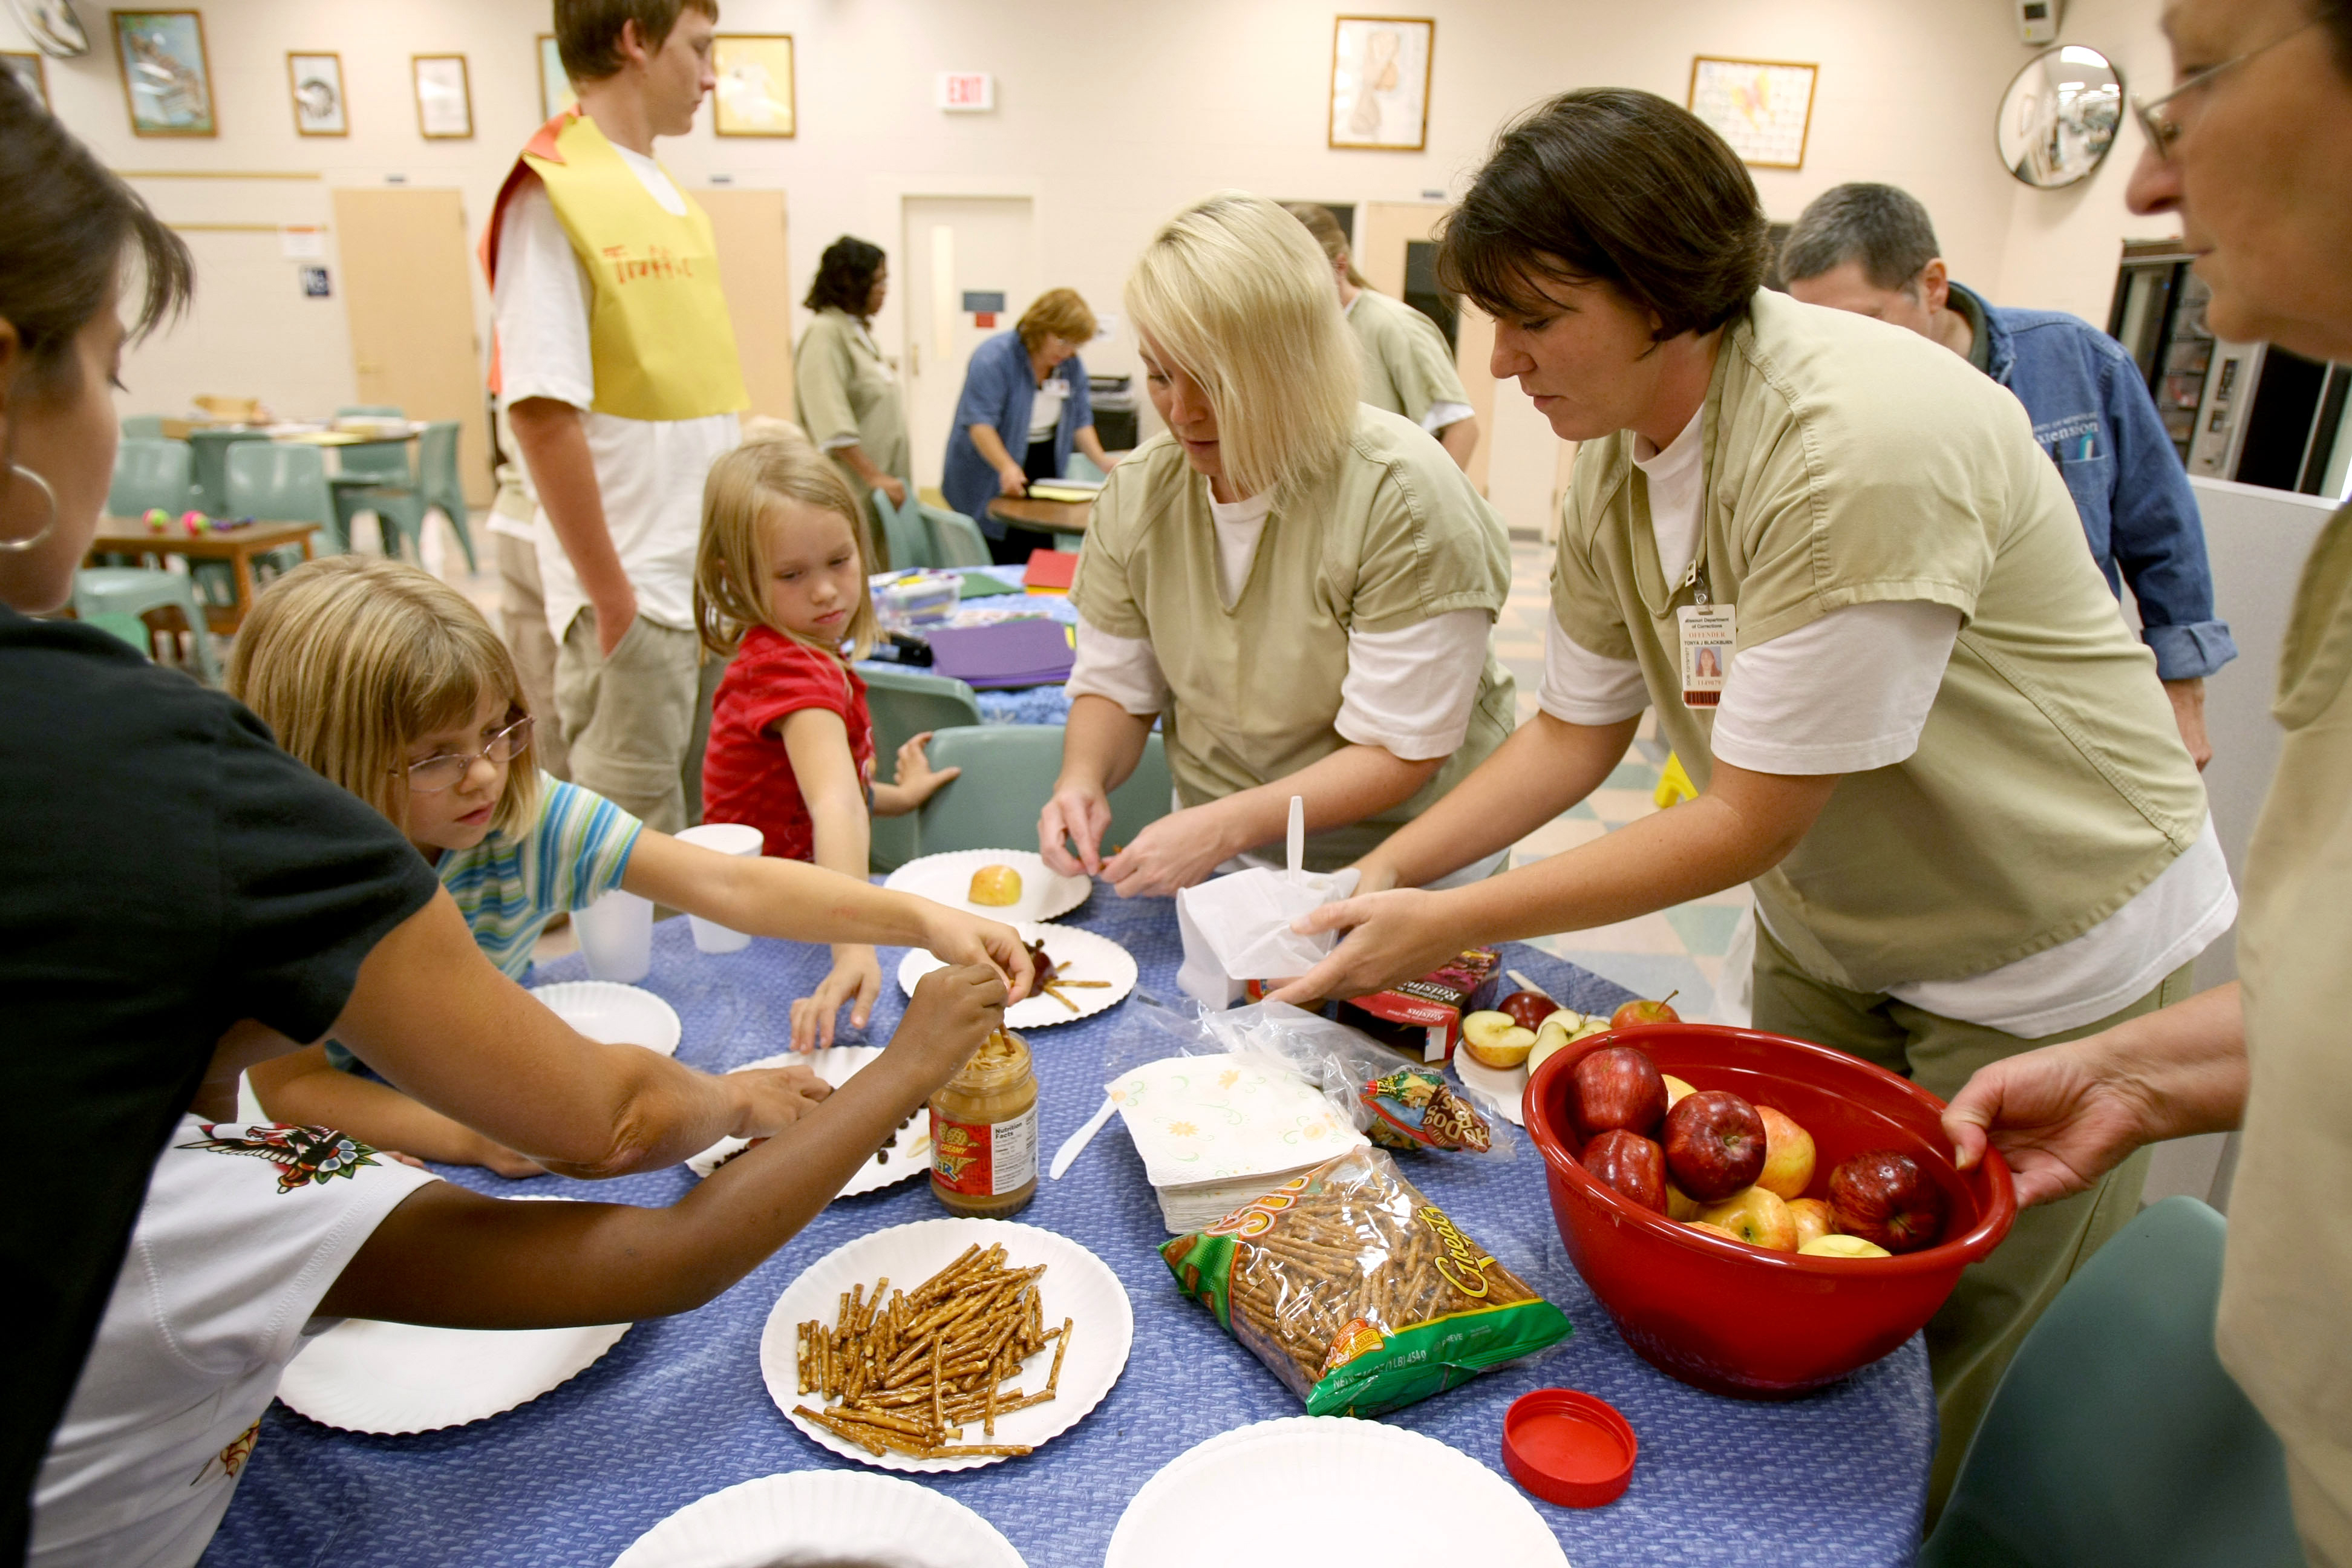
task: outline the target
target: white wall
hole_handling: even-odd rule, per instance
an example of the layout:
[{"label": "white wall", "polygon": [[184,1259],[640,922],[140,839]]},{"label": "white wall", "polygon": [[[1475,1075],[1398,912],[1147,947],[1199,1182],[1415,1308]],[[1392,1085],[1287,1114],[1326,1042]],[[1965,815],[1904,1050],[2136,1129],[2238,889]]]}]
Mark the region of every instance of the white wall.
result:
[{"label": "white wall", "polygon": [[[706,119],[661,154],[690,186],[718,174],[788,192],[793,281],[803,288],[824,244],[847,230],[898,248],[899,200],[909,194],[1032,195],[1051,274],[1113,313],[1128,263],[1160,217],[1206,190],[1237,184],[1286,199],[1415,200],[1430,190],[1458,196],[1501,120],[1549,93],[1584,84],[1633,84],[1682,100],[1694,52],[1820,62],[1822,72],[1805,168],[1756,173],[1769,214],[1786,220],[1829,184],[1867,177],[1903,184],[1931,205],[1957,274],[2017,303],[2061,304],[2103,321],[2121,220],[2119,161],[2078,193],[2052,195],[2018,187],[1991,153],[1991,121],[2001,88],[2033,51],[2016,41],[2010,0],[1670,0],[1632,7],[1599,0],[1433,0],[1437,26],[1428,152],[1413,154],[1328,150],[1324,133],[1333,6],[1294,0],[1110,0],[1081,9],[1041,0],[725,0],[724,30],[795,35],[801,133],[794,141],[715,139]],[[133,140],[110,56],[49,64],[52,96],[63,119],[118,168],[316,171],[320,182],[138,181],[167,219],[320,223],[330,186],[386,180],[458,187],[478,226],[513,154],[538,120],[534,35],[551,26],[545,0],[216,0],[204,10],[223,132],[213,141]],[[320,410],[351,397],[350,353],[339,302],[304,301],[269,236],[197,235],[201,300],[192,322],[132,356],[131,408],[175,409],[196,391],[257,392],[285,413]],[[1514,526],[1538,528],[1555,485],[1555,451],[1513,388],[1500,389],[1491,489]],[[468,56],[478,135],[470,142],[428,142],[418,136],[409,81],[410,54],[451,51]],[[341,52],[353,130],[346,141],[302,140],[293,133],[283,63],[288,48]],[[2161,74],[2147,0],[2074,0],[2065,37],[2116,46],[2136,80]],[[950,68],[996,72],[999,108],[990,116],[946,115],[932,107],[933,74]],[[1095,369],[1133,370],[1131,342],[1090,352]],[[887,347],[903,335],[895,300],[877,325]]]}]

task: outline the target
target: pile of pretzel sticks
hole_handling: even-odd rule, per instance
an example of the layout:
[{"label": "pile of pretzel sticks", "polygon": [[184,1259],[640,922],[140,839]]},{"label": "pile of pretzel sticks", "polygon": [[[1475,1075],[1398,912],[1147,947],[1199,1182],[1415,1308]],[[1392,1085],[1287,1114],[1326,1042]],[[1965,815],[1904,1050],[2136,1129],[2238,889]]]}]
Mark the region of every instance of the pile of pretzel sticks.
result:
[{"label": "pile of pretzel sticks", "polygon": [[[973,1247],[911,1292],[891,1290],[886,1276],[868,1293],[862,1283],[842,1295],[835,1326],[813,1319],[798,1325],[796,1393],[835,1403],[822,1410],[800,1404],[793,1412],[877,1456],[889,1451],[923,1458],[1024,1456],[1033,1451],[1028,1445],[957,1444],[969,1423],[980,1422],[983,1436],[993,1437],[998,1417],[1055,1399],[1073,1323],[1044,1327],[1039,1284],[1046,1266],[1009,1269],[1003,1247]],[[1055,1351],[1045,1385],[1034,1394],[1002,1385],[1050,1343]]]}]

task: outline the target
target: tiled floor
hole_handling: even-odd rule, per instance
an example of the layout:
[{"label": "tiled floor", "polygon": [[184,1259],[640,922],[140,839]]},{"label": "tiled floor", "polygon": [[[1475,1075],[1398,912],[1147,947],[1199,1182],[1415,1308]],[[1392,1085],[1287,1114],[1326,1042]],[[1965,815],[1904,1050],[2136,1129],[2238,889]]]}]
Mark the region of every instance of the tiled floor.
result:
[{"label": "tiled floor", "polygon": [[[1536,944],[1647,996],[1659,997],[1679,991],[1674,1005],[1685,1018],[1712,1017],[1726,949],[1749,895],[1743,887],[1622,923],[1542,939]],[[1515,848],[1514,865],[1524,865],[1580,845],[1658,809],[1654,797],[1667,752],[1646,714],[1632,752],[1591,798],[1530,835]],[[1550,552],[1540,543],[1515,542],[1512,593],[1496,632],[1496,652],[1517,679],[1518,715],[1523,722],[1535,712],[1541,674]],[[440,571],[496,621],[498,585],[494,571],[465,575],[456,551],[427,548]],[[543,937],[537,955],[550,960],[572,951],[576,942],[567,928]]]}]

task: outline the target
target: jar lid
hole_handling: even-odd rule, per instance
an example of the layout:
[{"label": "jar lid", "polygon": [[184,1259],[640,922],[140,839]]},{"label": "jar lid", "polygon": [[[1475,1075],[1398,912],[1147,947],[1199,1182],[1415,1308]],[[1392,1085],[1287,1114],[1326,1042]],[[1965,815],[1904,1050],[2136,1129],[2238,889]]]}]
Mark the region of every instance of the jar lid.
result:
[{"label": "jar lid", "polygon": [[1506,1414],[1501,1448],[1507,1468],[1522,1488],[1545,1500],[1570,1507],[1599,1507],[1615,1500],[1628,1486],[1638,1452],[1637,1437],[1626,1419],[1604,1400],[1564,1387],[1533,1390],[1514,1402]]}]

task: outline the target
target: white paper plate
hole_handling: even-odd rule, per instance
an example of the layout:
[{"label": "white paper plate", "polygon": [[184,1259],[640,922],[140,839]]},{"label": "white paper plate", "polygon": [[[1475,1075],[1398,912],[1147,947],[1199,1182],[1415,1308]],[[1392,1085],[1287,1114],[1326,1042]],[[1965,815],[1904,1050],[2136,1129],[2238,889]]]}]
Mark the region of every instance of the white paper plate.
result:
[{"label": "white paper plate", "polygon": [[[822,1399],[796,1394],[797,1325],[812,1319],[832,1325],[843,1295],[860,1284],[870,1289],[885,1275],[899,1289],[912,1289],[951,1263],[970,1246],[1004,1246],[1009,1268],[1049,1266],[1042,1279],[1042,1316],[1052,1326],[1072,1320],[1072,1345],[1062,1369],[1055,1400],[999,1417],[992,1440],[968,1425],[963,1442],[1041,1447],[1090,1413],[1116,1383],[1132,1347],[1133,1321],[1129,1300],[1116,1276],[1086,1247],[1054,1232],[1007,1221],[943,1217],[887,1228],[845,1244],[808,1268],[789,1287],[771,1312],[761,1342],[761,1366],[769,1393],[789,1420],[820,1447],[863,1465],[909,1473],[950,1472],[1001,1462],[996,1457],[917,1458],[888,1450],[879,1458],[791,1411],[799,1404],[822,1408]],[[1024,1390],[1042,1389],[1055,1353],[1051,1346],[1024,1363]]]},{"label": "white paper plate", "polygon": [[[1042,992],[1008,1007],[1004,1019],[1008,1027],[1025,1032],[1092,1016],[1120,1003],[1138,983],[1138,968],[1132,956],[1120,945],[1097,933],[1069,926],[1024,922],[1016,927],[1024,941],[1045,941],[1046,952],[1064,973],[1076,980],[1108,980],[1108,987],[1080,987],[1065,991],[1076,1011]],[[902,990],[911,997],[917,983],[927,973],[945,966],[940,960],[923,949],[909,949],[897,972]]]},{"label": "white paper plate", "polygon": [[1505,1070],[1489,1068],[1476,1061],[1466,1050],[1458,1046],[1451,1061],[1459,1079],[1467,1087],[1478,1090],[1495,1103],[1491,1106],[1514,1126],[1524,1127],[1522,1102],[1528,1074],[1525,1067]]},{"label": "white paper plate", "polygon": [[[922,857],[903,865],[886,878],[886,888],[912,893],[958,910],[1012,923],[1046,920],[1076,909],[1091,894],[1092,881],[1085,876],[1064,876],[1053,871],[1034,850],[980,849],[948,852]],[[986,906],[972,903],[968,897],[972,875],[982,868],[999,865],[1012,868],[1022,879],[1023,897],[1013,906]]]},{"label": "white paper plate", "polygon": [[[629,1323],[542,1330],[466,1331],[350,1318],[310,1341],[284,1371],[277,1396],[299,1414],[330,1427],[381,1435],[409,1435],[478,1422],[537,1399],[593,1366],[629,1331]],[[500,1201],[562,1201],[549,1195]]]},{"label": "white paper plate", "polygon": [[[1543,1519],[1508,1479],[1448,1445],[1408,1429],[1360,1419],[1297,1416],[1260,1423],[1211,1438],[1170,1463],[1137,1493],[1116,1525],[1104,1568],[1198,1568],[1200,1520],[1214,1519],[1220,1539],[1248,1542],[1250,1562],[1309,1563],[1445,1561],[1461,1554],[1463,1521],[1476,1521],[1478,1559],[1497,1568],[1567,1568],[1568,1558]],[[1416,1492],[1444,1500],[1442,1507],[1393,1509],[1366,1507],[1368,1478],[1410,1477]]]},{"label": "white paper plate", "polygon": [[666,1001],[641,987],[611,982],[583,981],[554,984],[533,989],[532,994],[582,1035],[599,1042],[637,1044],[667,1056],[675,1056],[682,1036],[680,1019]]},{"label": "white paper plate", "polygon": [[[920,1108],[883,1152],[887,1158],[879,1162],[869,1159],[836,1195],[848,1196],[876,1191],[929,1171],[931,1149],[928,1116]],[[785,1053],[744,1064],[730,1071],[802,1065],[811,1068],[835,1089],[882,1052],[878,1047],[835,1047],[805,1054]],[[722,1162],[749,1144],[747,1140],[727,1138],[688,1160],[688,1167],[698,1177],[708,1177]]]},{"label": "white paper plate", "polygon": [[883,1568],[1026,1568],[1024,1560],[1000,1531],[971,1509],[919,1483],[858,1471],[826,1469],[771,1476],[742,1482],[690,1503],[648,1531],[614,1562],[612,1568],[788,1568],[791,1564],[858,1563]]}]

